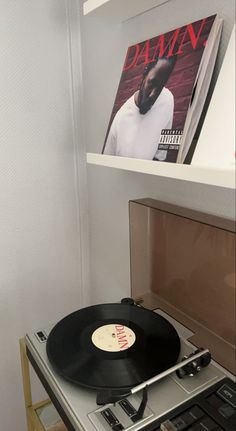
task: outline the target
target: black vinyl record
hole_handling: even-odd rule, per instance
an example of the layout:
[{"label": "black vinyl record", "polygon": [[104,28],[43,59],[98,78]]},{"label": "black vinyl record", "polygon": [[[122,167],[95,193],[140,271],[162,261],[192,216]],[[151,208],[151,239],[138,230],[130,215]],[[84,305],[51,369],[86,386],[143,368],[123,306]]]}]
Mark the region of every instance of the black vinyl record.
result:
[{"label": "black vinyl record", "polygon": [[57,372],[66,379],[77,384],[96,389],[129,389],[167,369],[176,363],[180,349],[180,342],[177,332],[169,322],[161,316],[152,311],[134,305],[113,303],[92,306],[81,309],[69,315],[57,323],[50,333],[47,342],[46,348],[49,361]]}]

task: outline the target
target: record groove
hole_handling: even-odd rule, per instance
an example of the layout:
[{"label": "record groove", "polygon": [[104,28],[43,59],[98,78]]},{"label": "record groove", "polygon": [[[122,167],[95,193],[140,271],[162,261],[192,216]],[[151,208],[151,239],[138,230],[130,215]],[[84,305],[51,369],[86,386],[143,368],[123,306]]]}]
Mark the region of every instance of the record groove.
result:
[{"label": "record groove", "polygon": [[76,384],[95,389],[127,389],[137,385],[170,367],[176,363],[180,349],[180,342],[177,332],[169,322],[161,316],[149,310],[132,305],[116,303],[112,304],[101,304],[81,309],[67,316],[56,324],[50,333],[47,342],[46,348],[49,361],[57,372],[66,379]]}]

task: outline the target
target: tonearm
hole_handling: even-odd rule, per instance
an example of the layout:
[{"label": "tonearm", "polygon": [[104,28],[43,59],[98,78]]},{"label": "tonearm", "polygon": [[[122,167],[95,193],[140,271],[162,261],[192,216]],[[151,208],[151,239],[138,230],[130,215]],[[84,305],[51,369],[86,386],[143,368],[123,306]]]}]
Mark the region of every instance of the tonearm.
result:
[{"label": "tonearm", "polygon": [[109,389],[98,392],[97,397],[97,405],[104,405],[110,403],[115,403],[122,399],[134,394],[142,390],[143,392],[143,398],[139,409],[137,413],[137,420],[141,419],[143,413],[147,402],[147,390],[149,386],[158,381],[166,377],[175,372],[180,379],[187,375],[191,377],[200,372],[202,368],[206,367],[210,363],[211,359],[211,355],[208,349],[199,348],[188,356],[185,356],[180,362],[159,374],[153,377],[130,389],[128,392],[124,393],[124,390],[115,390]]}]

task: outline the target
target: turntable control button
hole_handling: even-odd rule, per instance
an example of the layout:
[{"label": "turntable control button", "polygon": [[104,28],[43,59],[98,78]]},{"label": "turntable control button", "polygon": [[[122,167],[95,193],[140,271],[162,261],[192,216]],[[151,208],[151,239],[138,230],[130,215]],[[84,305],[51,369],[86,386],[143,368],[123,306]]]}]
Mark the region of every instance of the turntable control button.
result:
[{"label": "turntable control button", "polygon": [[36,334],[36,336],[39,342],[43,343],[43,342],[47,341],[47,337],[44,331],[38,331]]},{"label": "turntable control button", "polygon": [[134,408],[128,400],[124,399],[119,402],[119,403],[122,408],[129,417],[130,417],[137,413],[136,409]]},{"label": "turntable control button", "polygon": [[196,420],[202,418],[204,416],[204,412],[197,406],[192,407],[189,411],[189,414]]},{"label": "turntable control button", "polygon": [[221,415],[227,419],[228,419],[234,415],[235,413],[236,415],[236,409],[232,407],[232,406],[227,403],[222,404],[221,406],[218,410],[218,411]]},{"label": "turntable control button", "polygon": [[161,431],[177,431],[177,429],[170,420],[166,420],[165,422],[161,423],[160,428]]},{"label": "turntable control button", "polygon": [[174,425],[176,429],[180,431],[186,428],[187,426],[186,422],[180,417],[177,418],[173,420],[172,419],[172,424]]},{"label": "turntable control button", "polygon": [[119,424],[114,425],[112,428],[113,431],[120,431],[124,429],[125,428],[121,425],[123,424],[117,423]]},{"label": "turntable control button", "polygon": [[215,429],[219,426],[209,417],[203,417],[201,421],[194,425],[193,426],[191,429],[193,431],[208,431],[217,430]]},{"label": "turntable control button", "polygon": [[178,431],[182,431],[193,424],[198,420],[202,418],[204,415],[203,411],[197,406],[193,406],[191,409],[179,416],[175,418],[171,421],[174,426]]},{"label": "turntable control button", "polygon": [[104,409],[106,410],[101,411],[101,415],[103,416],[110,426],[110,427],[114,429],[114,425],[115,426],[119,424],[119,420],[117,418],[113,413],[110,408]]},{"label": "turntable control button", "polygon": [[210,431],[216,428],[217,426],[217,424],[209,417],[204,417],[201,421],[200,423],[205,430]]},{"label": "turntable control button", "polygon": [[236,391],[231,388],[231,387],[227,385],[223,385],[217,392],[218,395],[230,404],[235,408],[236,408]]},{"label": "turntable control button", "polygon": [[235,426],[236,426],[236,412],[230,417],[229,421]]},{"label": "turntable control button", "polygon": [[218,410],[224,403],[224,401],[216,395],[214,394],[213,394],[207,398],[207,400],[211,406]]}]

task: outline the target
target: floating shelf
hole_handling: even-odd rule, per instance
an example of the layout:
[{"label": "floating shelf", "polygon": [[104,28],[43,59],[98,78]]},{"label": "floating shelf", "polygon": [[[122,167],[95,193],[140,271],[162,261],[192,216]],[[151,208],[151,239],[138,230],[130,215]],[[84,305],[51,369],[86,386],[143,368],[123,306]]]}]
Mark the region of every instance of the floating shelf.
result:
[{"label": "floating shelf", "polygon": [[114,20],[118,22],[124,21],[130,18],[138,15],[155,7],[160,6],[172,0],[128,0],[86,0],[83,5],[83,11],[84,15],[93,14],[99,15],[104,18],[108,18]]},{"label": "floating shelf", "polygon": [[137,159],[122,157],[99,154],[91,153],[87,153],[87,163],[107,167],[120,169],[128,171],[143,173],[177,180],[181,180],[220,187],[231,189],[235,189],[235,185],[236,181],[235,176],[235,169],[224,169],[181,164],[171,163],[157,162],[146,160]]},{"label": "floating shelf", "polygon": [[[87,163],[107,167],[153,175],[174,180],[181,180],[196,183],[231,189],[235,189],[236,182],[235,175],[235,167],[233,164],[229,169],[211,166],[201,166],[202,163],[196,160],[194,164],[190,165],[168,163],[122,157],[103,155],[104,154],[87,153]],[[83,3],[84,15],[94,15],[103,19],[108,19],[109,21],[122,22],[154,8],[165,4],[173,0],[87,0]],[[205,156],[205,142],[215,143],[215,139],[212,139],[212,130],[218,130],[214,124],[221,124],[222,114],[222,106],[224,107],[225,86],[223,91],[221,92],[223,97],[215,105],[221,109],[218,114],[219,122],[214,118],[213,126],[208,127],[207,120],[203,126],[207,132],[207,136],[204,136],[202,147],[202,151],[204,160],[208,160],[209,155]],[[235,127],[232,121],[232,128],[229,124],[228,131]],[[220,132],[216,132],[218,137]],[[221,138],[218,142],[222,142]],[[232,53],[230,57],[232,60]]]}]

